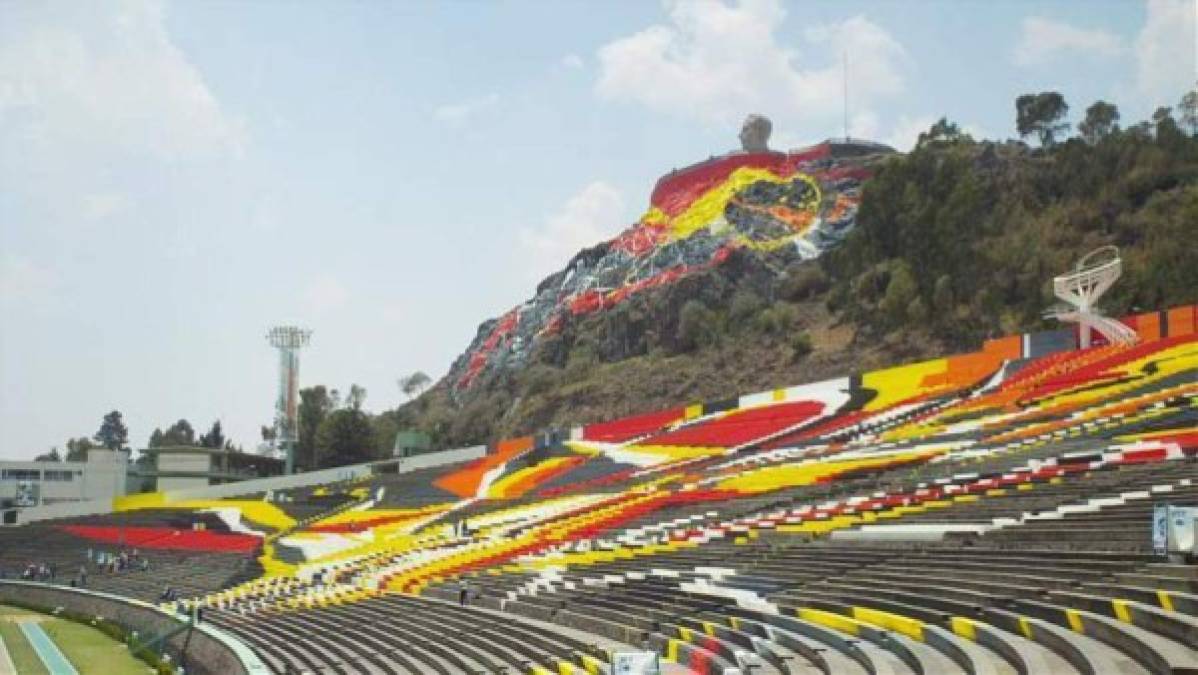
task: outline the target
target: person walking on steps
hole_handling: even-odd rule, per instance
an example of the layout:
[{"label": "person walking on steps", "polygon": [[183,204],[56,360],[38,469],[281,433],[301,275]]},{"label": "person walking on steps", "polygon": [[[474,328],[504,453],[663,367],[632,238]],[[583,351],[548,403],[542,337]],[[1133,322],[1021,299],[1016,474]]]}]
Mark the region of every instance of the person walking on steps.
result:
[{"label": "person walking on steps", "polygon": [[469,588],[467,581],[462,579],[459,584],[459,601],[461,606],[465,606],[467,603]]}]

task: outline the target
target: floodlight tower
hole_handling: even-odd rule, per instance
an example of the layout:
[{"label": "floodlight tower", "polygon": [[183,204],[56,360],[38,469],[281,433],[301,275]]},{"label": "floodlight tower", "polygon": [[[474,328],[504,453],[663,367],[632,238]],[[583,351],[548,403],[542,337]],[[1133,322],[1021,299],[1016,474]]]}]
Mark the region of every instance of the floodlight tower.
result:
[{"label": "floodlight tower", "polygon": [[1081,348],[1090,347],[1091,328],[1101,334],[1112,344],[1131,344],[1137,341],[1136,332],[1120,321],[1104,316],[1093,305],[1118,279],[1122,271],[1122,263],[1117,246],[1104,246],[1090,252],[1079,261],[1071,272],[1053,278],[1054,295],[1068,304],[1052,308],[1045,314],[1048,318],[1079,323],[1079,344]]},{"label": "floodlight tower", "polygon": [[279,351],[280,358],[279,383],[275,420],[276,440],[276,447],[285,453],[285,473],[290,474],[294,472],[295,459],[294,455],[297,438],[298,415],[299,351],[308,344],[312,331],[294,326],[277,326],[270,329],[266,336],[269,343]]}]

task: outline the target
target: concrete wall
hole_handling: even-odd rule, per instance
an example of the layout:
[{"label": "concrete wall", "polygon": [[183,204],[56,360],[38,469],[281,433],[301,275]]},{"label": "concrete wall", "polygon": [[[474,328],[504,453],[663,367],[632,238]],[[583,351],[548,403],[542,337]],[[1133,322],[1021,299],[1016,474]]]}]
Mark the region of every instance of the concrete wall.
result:
[{"label": "concrete wall", "polygon": [[[97,499],[110,499],[125,494],[125,479],[127,468],[128,453],[103,450],[91,450],[87,462],[56,462],[0,461],[0,472],[6,470],[31,470],[40,472],[43,478],[40,482],[40,494],[43,502],[83,501]],[[15,498],[18,481],[3,479],[0,473],[0,498]],[[44,480],[46,471],[70,473],[70,480]]]},{"label": "concrete wall", "polygon": [[[170,631],[182,625],[182,620],[147,603],[89,590],[73,589],[45,584],[17,581],[0,581],[0,603],[16,601],[32,604],[50,611],[59,607],[82,614],[106,619],[138,633],[141,639]],[[231,635],[214,627],[201,624],[195,630],[183,631],[168,640],[166,650],[174,663],[184,665],[188,673],[200,675],[266,675],[270,671],[246,645]]]},{"label": "concrete wall", "polygon": [[485,445],[471,447],[424,454],[400,459],[400,470],[405,472],[420,469],[478,459],[486,455],[487,449]]},{"label": "concrete wall", "polygon": [[[486,445],[465,448],[425,454],[413,457],[361,464],[318,471],[173,491],[164,494],[165,501],[172,502],[193,499],[218,499],[268,491],[305,487],[372,475],[374,465],[397,463],[400,472],[405,472],[482,458],[486,453]],[[82,502],[58,504],[20,510],[18,514],[18,524],[50,519],[79,517],[83,516],[108,513],[112,511],[112,498]]]},{"label": "concrete wall", "polygon": [[[157,471],[165,473],[172,472],[206,474],[212,470],[212,457],[208,454],[160,453],[157,458]],[[182,477],[160,476],[157,480],[157,490],[161,492],[168,492],[208,487],[209,481],[207,477]]]},{"label": "concrete wall", "polygon": [[230,497],[274,490],[280,490],[304,487],[352,479],[372,475],[375,465],[398,462],[399,471],[403,472],[455,463],[479,458],[487,454],[485,445],[431,453],[413,457],[352,465],[310,472],[259,479],[193,489],[170,491],[165,495],[167,502],[194,499],[210,499]]}]

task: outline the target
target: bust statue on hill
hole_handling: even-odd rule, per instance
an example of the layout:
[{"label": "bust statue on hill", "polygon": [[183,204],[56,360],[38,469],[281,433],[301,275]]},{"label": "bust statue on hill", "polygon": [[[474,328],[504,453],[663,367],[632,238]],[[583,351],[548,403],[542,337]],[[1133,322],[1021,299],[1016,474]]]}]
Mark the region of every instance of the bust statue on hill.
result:
[{"label": "bust statue on hill", "polygon": [[750,114],[745,120],[739,135],[743,151],[747,153],[768,152],[768,142],[772,129],[772,123],[768,118],[757,114]]}]

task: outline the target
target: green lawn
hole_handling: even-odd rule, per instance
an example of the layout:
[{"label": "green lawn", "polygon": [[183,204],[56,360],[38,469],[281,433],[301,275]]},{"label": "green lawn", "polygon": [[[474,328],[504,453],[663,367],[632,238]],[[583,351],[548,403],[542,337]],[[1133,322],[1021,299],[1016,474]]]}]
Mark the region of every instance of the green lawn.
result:
[{"label": "green lawn", "polygon": [[37,655],[26,639],[17,623],[9,619],[13,617],[32,615],[26,610],[4,606],[0,606],[0,635],[3,639],[18,673],[22,675],[41,675],[48,674]]},{"label": "green lawn", "polygon": [[[152,671],[146,664],[130,655],[125,645],[115,641],[96,629],[70,621],[46,617],[41,623],[41,627],[82,675],[122,675],[143,674]],[[38,616],[24,609],[0,606],[0,630],[18,672],[40,675],[47,672],[12,617],[24,615]]]}]

